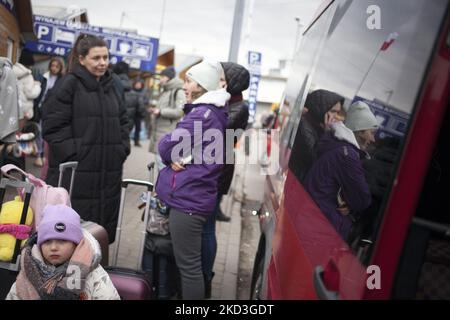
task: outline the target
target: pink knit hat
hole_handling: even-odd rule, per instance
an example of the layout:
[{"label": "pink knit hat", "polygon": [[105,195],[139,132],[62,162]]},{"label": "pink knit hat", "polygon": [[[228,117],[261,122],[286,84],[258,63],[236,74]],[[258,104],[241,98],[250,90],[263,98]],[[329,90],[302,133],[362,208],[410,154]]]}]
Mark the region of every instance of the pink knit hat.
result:
[{"label": "pink knit hat", "polygon": [[43,217],[37,229],[38,236],[37,243],[39,246],[47,240],[65,240],[74,242],[75,244],[79,244],[83,237],[80,220],[80,216],[71,208],[62,204],[57,205],[47,205],[43,211]]}]

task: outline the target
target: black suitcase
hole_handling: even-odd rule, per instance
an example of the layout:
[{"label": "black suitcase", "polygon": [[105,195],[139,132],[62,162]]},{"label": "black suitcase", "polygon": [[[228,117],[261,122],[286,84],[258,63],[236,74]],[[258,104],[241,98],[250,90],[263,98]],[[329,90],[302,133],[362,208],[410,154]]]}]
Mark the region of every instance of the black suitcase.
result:
[{"label": "black suitcase", "polygon": [[[20,265],[20,249],[21,240],[17,240],[15,246],[13,256],[11,262],[0,262],[0,300],[4,300],[9,292],[11,287],[15,281],[19,271]],[[5,178],[2,178],[0,182],[0,212],[2,207],[4,198],[6,193],[6,188],[8,187],[25,190],[24,204],[20,222],[21,225],[25,224],[26,218],[27,213],[30,202],[31,194],[33,190],[34,186],[31,184],[26,182],[13,180]]]},{"label": "black suitcase", "polygon": [[142,268],[152,280],[154,299],[165,300],[170,299],[178,295],[180,297],[181,289],[179,271],[176,265],[171,242],[170,234],[165,236],[157,235],[147,232],[145,244],[144,254],[142,262]]}]

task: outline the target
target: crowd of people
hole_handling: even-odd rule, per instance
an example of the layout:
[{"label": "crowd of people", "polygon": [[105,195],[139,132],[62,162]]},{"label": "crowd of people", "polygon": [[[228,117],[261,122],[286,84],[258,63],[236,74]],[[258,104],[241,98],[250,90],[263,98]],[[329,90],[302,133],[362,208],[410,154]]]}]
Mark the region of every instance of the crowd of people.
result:
[{"label": "crowd of people", "polygon": [[[34,166],[42,167],[41,176],[49,185],[57,186],[59,176],[59,164],[70,161],[78,162],[70,208],[63,206],[47,206],[36,234],[30,237],[23,252],[26,259],[22,259],[23,267],[9,295],[8,299],[53,298],[117,299],[117,292],[96,259],[84,269],[82,290],[69,290],[63,282],[68,268],[87,252],[98,255],[96,240],[81,230],[80,219],[96,222],[106,229],[110,243],[114,242],[120,201],[120,186],[124,163],[130,153],[130,132],[134,127],[134,147],[140,147],[141,123],[148,116],[149,151],[155,155],[159,172],[156,187],[157,195],[170,209],[170,226],[174,257],[181,276],[182,299],[200,299],[210,296],[214,261],[217,249],[215,233],[216,216],[220,211],[221,194],[227,193],[233,172],[233,165],[224,170],[224,161],[208,164],[201,154],[190,153],[174,159],[172,150],[177,143],[170,138],[182,129],[194,134],[195,121],[200,121],[203,130],[216,129],[224,135],[227,128],[247,128],[248,108],[242,97],[242,92],[248,88],[249,74],[245,68],[235,63],[222,63],[202,62],[188,69],[183,83],[171,65],[159,73],[161,92],[157,105],[150,106],[148,92],[142,79],[130,79],[128,66],[124,61],[110,67],[107,45],[101,38],[82,33],[77,39],[67,61],[55,57],[49,61],[48,72],[42,75],[33,71],[34,60],[32,53],[24,49],[19,62],[14,65],[5,58],[1,58],[2,78],[14,92],[1,96],[3,105],[8,105],[8,116],[1,126],[2,165],[12,163],[25,170],[25,157],[35,155]],[[33,135],[30,141],[37,146],[33,153],[14,153],[22,135],[31,131]],[[54,215],[61,215],[57,221],[65,227],[58,234]],[[43,291],[42,285],[52,282],[52,287]],[[70,182],[63,177],[63,186],[68,188]],[[203,150],[213,142],[203,141]],[[226,150],[219,150],[220,156],[224,157]],[[97,288],[100,280],[105,288]],[[186,161],[186,156],[191,157],[192,161]],[[200,157],[200,163],[193,161]]]},{"label": "crowd of people", "polygon": [[[147,89],[142,79],[129,77],[129,66],[121,61],[111,68],[106,41],[92,35],[81,34],[76,41],[66,63],[57,57],[50,59],[47,73],[34,76],[31,69],[34,63],[32,54],[24,49],[18,63],[13,65],[6,58],[0,58],[0,76],[4,90],[0,90],[2,116],[0,120],[1,164],[14,163],[25,170],[24,152],[14,152],[23,134],[32,133],[36,147],[34,165],[42,167],[41,177],[50,185],[57,186],[60,163],[77,160],[78,166],[71,201],[72,208],[62,205],[46,207],[37,234],[32,235],[23,250],[20,273],[8,296],[9,299],[119,299],[118,294],[107,274],[99,264],[99,247],[97,241],[80,227],[80,219],[96,222],[106,229],[110,243],[114,243],[119,210],[121,181],[124,163],[131,151],[130,132],[134,127],[134,147],[141,147],[141,125],[146,118],[148,123],[149,151],[155,155],[158,171],[155,194],[170,209],[169,224],[174,257],[181,279],[181,298],[186,299],[210,298],[217,244],[215,229],[216,221],[230,221],[220,210],[221,197],[228,193],[235,166],[225,161],[237,142],[237,137],[228,151],[225,143],[217,144],[216,139],[194,139],[197,131],[215,130],[224,138],[226,129],[246,129],[248,125],[248,106],[241,95],[249,86],[250,74],[246,68],[233,62],[202,62],[189,68],[183,82],[171,65],[159,73],[162,91],[157,104],[151,107]],[[373,143],[378,124],[369,107],[363,102],[354,103],[344,112],[344,98],[330,91],[318,90],[308,95],[296,138],[301,154],[292,154],[291,161],[299,161],[297,174],[313,199],[343,237],[348,237],[355,215],[370,207],[371,197],[361,160],[368,156],[367,149]],[[67,272],[74,264],[82,269],[82,286],[74,289],[66,285]],[[192,138],[182,151],[179,147],[180,137],[188,133]],[[63,181],[63,186],[68,187],[69,179]],[[204,150],[214,150],[208,155]]]}]

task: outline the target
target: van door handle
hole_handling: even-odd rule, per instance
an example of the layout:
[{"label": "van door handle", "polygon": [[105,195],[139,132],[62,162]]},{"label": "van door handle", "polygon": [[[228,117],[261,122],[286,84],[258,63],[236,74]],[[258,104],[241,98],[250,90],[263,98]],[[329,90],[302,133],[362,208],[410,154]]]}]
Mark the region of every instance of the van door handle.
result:
[{"label": "van door handle", "polygon": [[315,268],[314,273],[314,286],[316,291],[317,297],[321,300],[339,300],[339,296],[338,292],[328,290],[325,285],[323,281],[324,268],[320,265]]}]

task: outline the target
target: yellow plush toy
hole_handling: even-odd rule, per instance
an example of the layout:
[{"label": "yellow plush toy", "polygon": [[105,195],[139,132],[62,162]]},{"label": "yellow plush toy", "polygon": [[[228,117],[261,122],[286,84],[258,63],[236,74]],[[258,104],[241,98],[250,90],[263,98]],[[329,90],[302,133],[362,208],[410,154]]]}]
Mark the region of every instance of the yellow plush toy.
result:
[{"label": "yellow plush toy", "polygon": [[24,204],[18,195],[13,201],[5,202],[2,206],[0,214],[0,261],[11,262],[14,252],[15,245],[17,239],[22,240],[21,247],[25,244],[26,240],[29,236],[31,231],[31,226],[33,219],[33,213],[30,207],[28,208],[25,225],[20,225],[20,220]]}]

